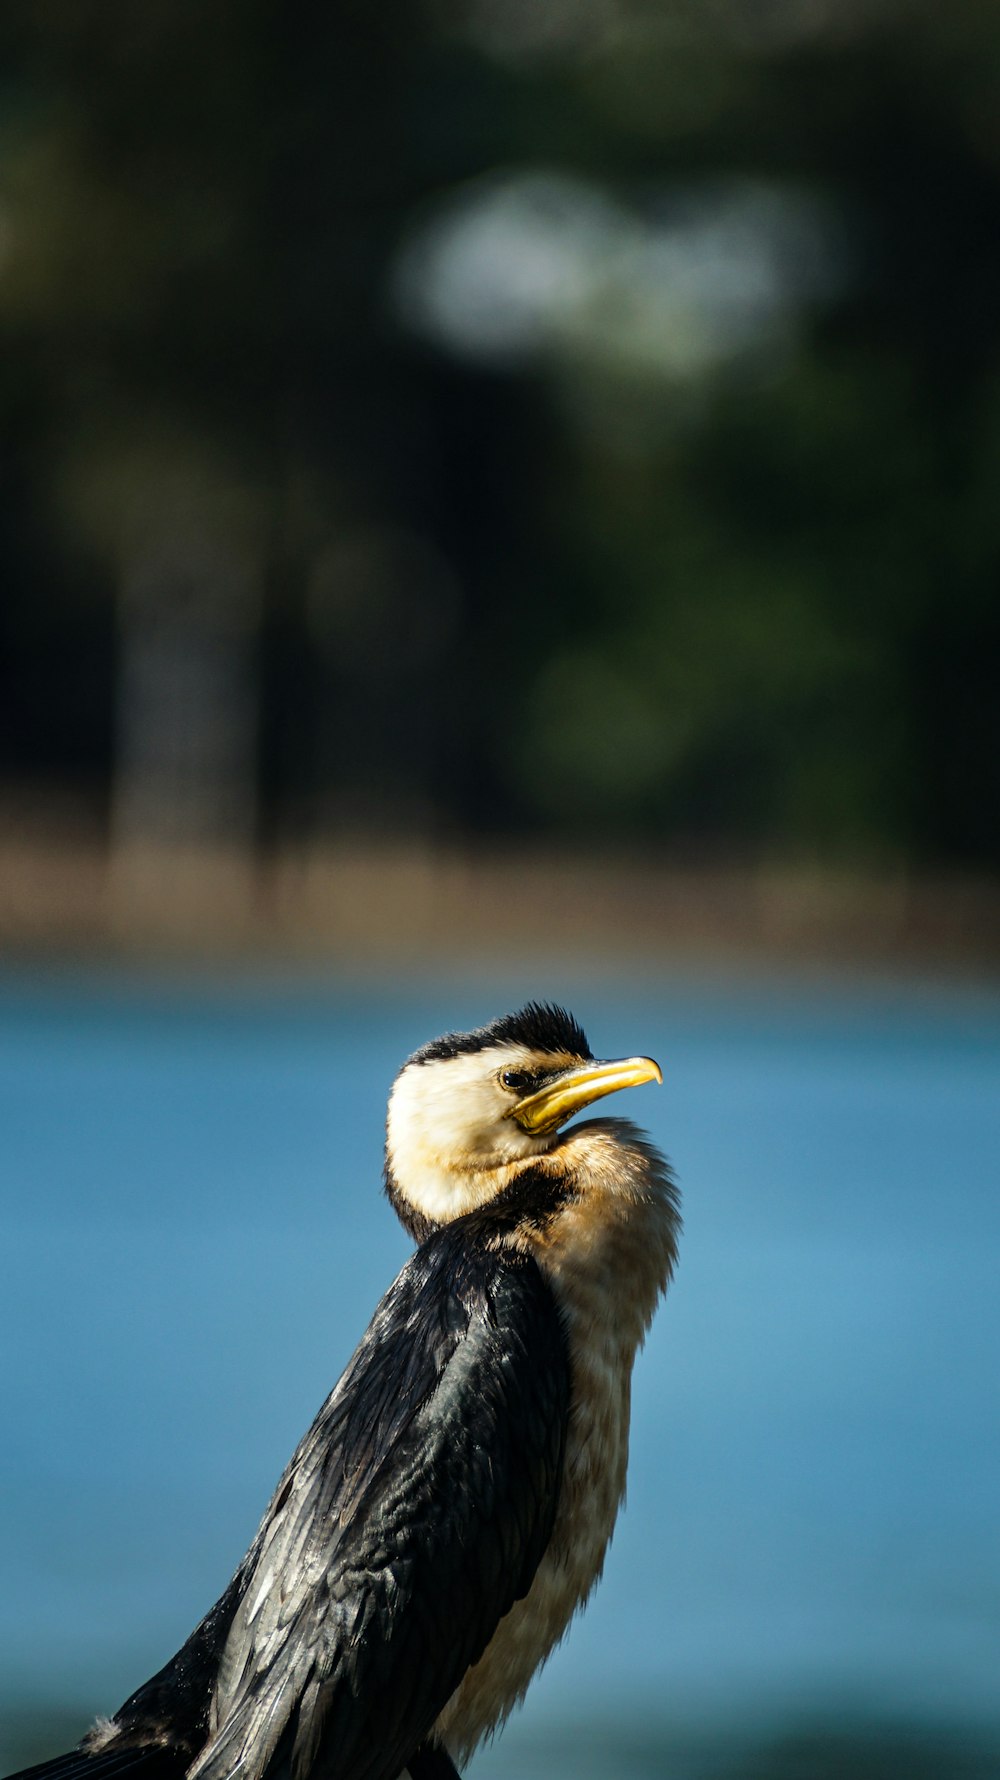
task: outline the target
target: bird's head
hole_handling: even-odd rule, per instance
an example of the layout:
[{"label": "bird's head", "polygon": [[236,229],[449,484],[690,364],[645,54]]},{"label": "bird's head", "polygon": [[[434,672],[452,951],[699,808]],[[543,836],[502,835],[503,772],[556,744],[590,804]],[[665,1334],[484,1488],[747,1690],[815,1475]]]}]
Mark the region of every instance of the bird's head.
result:
[{"label": "bird's head", "polygon": [[469,1033],[451,1033],[422,1047],[405,1063],[394,1085],[388,1105],[386,1144],[386,1188],[399,1218],[417,1239],[495,1196],[525,1164],[557,1147],[565,1122],[597,1099],[623,1088],[662,1078],[658,1064],[646,1057],[596,1061],[580,1025],[563,1008],[532,1003]]}]

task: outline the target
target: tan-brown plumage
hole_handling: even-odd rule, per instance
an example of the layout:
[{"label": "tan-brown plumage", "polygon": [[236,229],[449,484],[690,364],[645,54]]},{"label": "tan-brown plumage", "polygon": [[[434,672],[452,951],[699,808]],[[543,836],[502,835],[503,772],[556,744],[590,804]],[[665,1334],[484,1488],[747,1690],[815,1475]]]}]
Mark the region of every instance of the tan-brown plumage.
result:
[{"label": "tan-brown plumage", "polygon": [[592,1121],[566,1135],[540,1166],[574,1182],[576,1192],[556,1219],[539,1229],[528,1226],[506,1239],[530,1250],[552,1288],[567,1326],[571,1358],[571,1405],[561,1494],[551,1538],[530,1590],[501,1621],[482,1658],[470,1670],[438,1720],[435,1729],[455,1757],[462,1762],[484,1736],[506,1718],[599,1580],[608,1546],[625,1493],[633,1361],[676,1263],[679,1218],[676,1193],[662,1158],[637,1129],[625,1121]]}]

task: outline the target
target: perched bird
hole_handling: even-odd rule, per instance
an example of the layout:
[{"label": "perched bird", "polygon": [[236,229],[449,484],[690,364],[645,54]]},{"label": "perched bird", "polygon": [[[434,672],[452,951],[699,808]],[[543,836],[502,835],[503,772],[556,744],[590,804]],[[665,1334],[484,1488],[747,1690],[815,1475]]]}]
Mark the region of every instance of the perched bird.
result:
[{"label": "perched bird", "polygon": [[294,1454],[250,1548],[225,1592],[174,1658],[72,1752],[27,1772],[41,1780],[345,1780],[444,1780],[512,1709],[598,1579],[625,1488],[632,1362],[677,1259],[678,1199],[667,1165],[645,1137],[626,1121],[594,1118],[565,1130],[566,1121],[603,1095],[663,1077],[649,1057],[596,1062],[578,1023],[557,1006],[531,1004],[470,1033],[446,1035],[410,1056],[393,1086],[387,1116],[385,1184],[390,1202],[419,1245],[383,1298],[345,1371]]}]

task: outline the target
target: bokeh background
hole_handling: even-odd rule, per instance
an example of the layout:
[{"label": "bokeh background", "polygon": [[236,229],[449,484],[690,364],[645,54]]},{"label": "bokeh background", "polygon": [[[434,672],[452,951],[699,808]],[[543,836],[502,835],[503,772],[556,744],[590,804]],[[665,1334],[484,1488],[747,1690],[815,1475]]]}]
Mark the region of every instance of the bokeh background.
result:
[{"label": "bokeh background", "polygon": [[377,1191],[384,1098],[400,1060],[421,1040],[542,994],[567,1000],[599,1050],[660,1054],[667,1088],[631,1108],[673,1156],[687,1195],[683,1269],[638,1370],[631,1498],[599,1597],[476,1775],[969,1779],[1000,1772],[998,1141],[1000,863],[1000,12],[960,0],[428,0],[283,8],[248,0],[8,0],[0,15],[0,1204],[6,1584],[0,1604],[0,1753],[10,1765],[60,1748],[167,1656],[225,1583],[288,1455],[407,1249]]}]

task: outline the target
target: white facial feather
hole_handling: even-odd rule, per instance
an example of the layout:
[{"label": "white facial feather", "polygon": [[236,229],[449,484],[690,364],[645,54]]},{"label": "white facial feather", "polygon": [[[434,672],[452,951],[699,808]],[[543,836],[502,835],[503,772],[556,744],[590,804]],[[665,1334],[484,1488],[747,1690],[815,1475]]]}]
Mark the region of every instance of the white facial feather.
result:
[{"label": "white facial feather", "polygon": [[551,1149],[553,1136],[530,1136],[509,1115],[519,1097],[499,1082],[503,1070],[551,1070],[572,1065],[573,1057],[531,1052],[512,1045],[407,1066],[398,1077],[390,1098],[387,1117],[387,1155],[398,1190],[416,1211],[436,1224],[447,1222],[492,1198],[503,1183],[497,1172]]},{"label": "white facial feather", "polygon": [[88,1753],[94,1753],[101,1750],[117,1736],[120,1728],[114,1718],[99,1714],[84,1740]]}]

